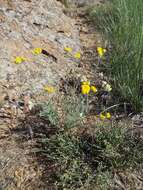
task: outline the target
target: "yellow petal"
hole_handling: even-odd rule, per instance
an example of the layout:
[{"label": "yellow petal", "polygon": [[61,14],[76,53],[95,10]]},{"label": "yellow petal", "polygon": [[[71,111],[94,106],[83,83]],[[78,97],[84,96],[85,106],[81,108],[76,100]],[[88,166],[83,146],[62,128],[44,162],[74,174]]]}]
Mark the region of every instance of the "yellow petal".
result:
[{"label": "yellow petal", "polygon": [[100,119],[104,120],[105,118],[106,120],[106,116],[102,113],[100,113]]},{"label": "yellow petal", "polygon": [[25,57],[21,57],[21,58],[23,62],[27,60]]},{"label": "yellow petal", "polygon": [[79,59],[81,58],[81,54],[82,53],[78,52],[74,55],[74,58]]},{"label": "yellow petal", "polygon": [[90,81],[83,81],[82,84],[85,85],[90,85]]},{"label": "yellow petal", "polygon": [[97,92],[97,88],[95,86],[91,86],[91,90],[95,93]]},{"label": "yellow petal", "polygon": [[83,95],[85,95],[89,94],[90,90],[90,86],[88,85],[81,85],[81,90]]},{"label": "yellow petal", "polygon": [[17,64],[20,64],[22,61],[20,57],[16,57],[15,60],[16,65]]},{"label": "yellow petal", "polygon": [[103,56],[106,51],[107,50],[101,47],[97,47],[97,52],[99,56],[99,57],[103,57]]},{"label": "yellow petal", "polygon": [[41,48],[36,48],[32,50],[32,52],[34,55],[38,55],[41,54],[42,50]]},{"label": "yellow petal", "polygon": [[54,87],[53,86],[49,86],[47,85],[45,86],[44,87],[44,91],[50,94],[54,93],[56,91]]},{"label": "yellow petal", "polygon": [[97,52],[99,52],[103,49],[101,47],[97,47]]},{"label": "yellow petal", "polygon": [[22,57],[16,57],[15,59],[15,63],[18,64],[22,63],[22,62],[26,61],[26,58]]},{"label": "yellow petal", "polygon": [[111,118],[111,115],[108,111],[106,114],[106,118],[109,119]]},{"label": "yellow petal", "polygon": [[65,51],[70,53],[70,51],[71,53],[73,49],[70,47],[65,47],[64,49]]}]

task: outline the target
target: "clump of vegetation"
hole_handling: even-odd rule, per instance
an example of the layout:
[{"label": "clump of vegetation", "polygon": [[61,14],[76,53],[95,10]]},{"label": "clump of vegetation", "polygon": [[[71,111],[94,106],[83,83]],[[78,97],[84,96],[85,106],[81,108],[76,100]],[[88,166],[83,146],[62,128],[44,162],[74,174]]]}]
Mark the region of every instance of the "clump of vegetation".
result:
[{"label": "clump of vegetation", "polygon": [[73,97],[70,96],[66,98],[66,100],[64,102],[64,111],[65,113],[64,124],[66,128],[72,128],[77,126],[80,122],[85,113],[85,109],[86,109],[83,97],[79,96],[81,97],[74,96],[76,95],[74,93]]},{"label": "clump of vegetation", "polygon": [[42,117],[50,122],[50,124],[54,126],[58,124],[59,119],[58,114],[56,110],[51,103],[52,102],[49,102],[41,105],[42,109],[39,114],[40,116],[41,117]]},{"label": "clump of vegetation", "polygon": [[143,37],[143,13],[142,9],[143,5],[143,1],[141,0],[136,1],[132,0],[110,0],[107,4],[103,5],[99,8],[91,8],[89,12],[90,16],[95,23],[103,34],[109,41],[111,48],[109,52],[110,62],[109,70],[107,70],[108,74],[110,73],[113,78],[114,85],[119,93],[123,96],[125,100],[131,103],[136,111],[141,111],[143,108],[142,84],[143,78],[143,58],[142,54],[143,50],[143,43],[142,45]]},{"label": "clump of vegetation", "polygon": [[125,171],[129,168],[131,172],[135,169],[139,169],[142,167],[143,153],[143,141],[137,137],[127,133],[127,127],[120,125],[116,125],[111,124],[110,126],[101,126],[94,128],[92,132],[83,133],[81,132],[80,134],[72,133],[72,129],[65,125],[65,129],[59,127],[55,134],[40,140],[40,149],[37,151],[40,156],[43,156],[46,161],[47,165],[51,165],[50,169],[51,168],[55,168],[53,172],[50,170],[50,175],[48,179],[48,182],[55,186],[58,189],[81,189],[87,190],[90,189],[95,189],[95,186],[101,189],[108,189],[114,182],[114,174],[119,171]]}]

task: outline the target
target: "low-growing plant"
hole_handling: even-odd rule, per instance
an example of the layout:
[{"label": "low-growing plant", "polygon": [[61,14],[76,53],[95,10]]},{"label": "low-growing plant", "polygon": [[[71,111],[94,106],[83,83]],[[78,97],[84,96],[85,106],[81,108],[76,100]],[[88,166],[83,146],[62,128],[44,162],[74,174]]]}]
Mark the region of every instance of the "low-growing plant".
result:
[{"label": "low-growing plant", "polygon": [[48,163],[54,165],[56,169],[51,177],[54,176],[54,178],[48,180],[53,182],[57,190],[58,189],[66,189],[70,190],[77,189],[82,190],[95,189],[95,186],[101,189],[108,189],[109,185],[113,182],[114,172],[121,171],[128,169],[132,170],[142,168],[143,154],[143,141],[140,139],[127,133],[126,132],[126,128],[122,126],[108,126],[98,128],[96,133],[80,135],[74,135],[69,131],[59,131],[54,135],[50,137],[41,140],[41,147],[42,147],[39,151],[40,155],[42,155],[46,158]]},{"label": "low-growing plant", "polygon": [[54,126],[58,124],[59,119],[58,114],[56,110],[52,104],[50,103],[52,102],[49,102],[41,105],[42,109],[43,110],[41,110],[39,115],[41,116],[39,117],[43,117],[43,118],[48,120],[52,126],[53,124]]},{"label": "low-growing plant", "polygon": [[87,105],[86,106],[85,101],[83,97],[79,95],[80,96],[77,96],[74,91],[70,96],[66,97],[65,101],[64,102],[64,111],[65,113],[64,124],[66,128],[72,128],[77,126],[80,122],[82,118],[85,114],[85,112]]}]

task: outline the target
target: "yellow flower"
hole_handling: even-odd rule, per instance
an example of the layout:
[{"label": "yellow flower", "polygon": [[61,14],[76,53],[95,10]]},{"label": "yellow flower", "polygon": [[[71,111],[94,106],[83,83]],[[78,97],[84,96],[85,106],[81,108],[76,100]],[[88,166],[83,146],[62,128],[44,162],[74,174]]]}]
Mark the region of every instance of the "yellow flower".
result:
[{"label": "yellow flower", "polygon": [[90,85],[90,81],[83,81],[82,84],[85,85]]},{"label": "yellow flower", "polygon": [[79,59],[81,58],[81,54],[82,53],[78,52],[74,55],[74,58]]},{"label": "yellow flower", "polygon": [[22,57],[16,57],[15,59],[15,63],[18,64],[22,63],[22,62],[26,61],[26,58]]},{"label": "yellow flower", "polygon": [[106,118],[109,119],[111,118],[111,115],[108,111],[106,114]]},{"label": "yellow flower", "polygon": [[104,112],[100,113],[100,119],[104,120],[105,119],[111,119],[111,114],[108,112],[105,114],[102,113]]},{"label": "yellow flower", "polygon": [[82,84],[84,85],[81,85],[81,90],[83,95],[88,95],[90,91],[90,86],[86,84]]},{"label": "yellow flower", "polygon": [[39,55],[42,51],[42,49],[40,48],[36,48],[32,50],[32,53],[35,55]]},{"label": "yellow flower", "polygon": [[106,49],[101,47],[97,47],[97,52],[100,58],[104,56],[103,55],[106,53]]},{"label": "yellow flower", "polygon": [[106,116],[102,113],[100,113],[100,119],[104,120],[105,118],[106,120]]},{"label": "yellow flower", "polygon": [[97,92],[97,88],[95,86],[91,86],[91,90],[95,93]]},{"label": "yellow flower", "polygon": [[53,86],[45,85],[44,87],[44,91],[50,94],[54,93],[56,91],[54,87]]},{"label": "yellow flower", "polygon": [[71,53],[73,49],[70,47],[65,47],[64,49],[65,51],[70,53],[70,51]]}]

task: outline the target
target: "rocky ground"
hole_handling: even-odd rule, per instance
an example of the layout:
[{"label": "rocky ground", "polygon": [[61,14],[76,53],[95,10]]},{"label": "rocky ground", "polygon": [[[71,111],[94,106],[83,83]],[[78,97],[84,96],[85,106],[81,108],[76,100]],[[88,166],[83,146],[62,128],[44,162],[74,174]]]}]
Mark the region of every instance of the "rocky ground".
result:
[{"label": "rocky ground", "polygon": [[[63,12],[64,7],[61,3],[53,0],[49,1],[41,0],[43,1],[4,1],[6,0],[0,2],[0,17],[1,27],[0,46],[1,50],[0,57],[1,61],[0,70],[0,76],[1,86],[11,87],[14,91],[15,87],[17,92],[32,91],[36,92],[42,89],[43,85],[48,83],[53,84],[57,84],[60,77],[63,77],[66,73],[73,65],[71,64],[74,60],[70,58],[65,57],[64,52],[64,47],[69,46],[73,47],[75,52],[80,50],[80,46],[78,30],[75,26],[75,20],[70,18],[66,16]],[[36,57],[31,54],[31,50],[38,47],[41,47],[49,53],[49,56],[38,56]],[[16,56],[23,56],[27,58],[27,60],[24,64],[18,65],[14,65],[14,60]]]}]

